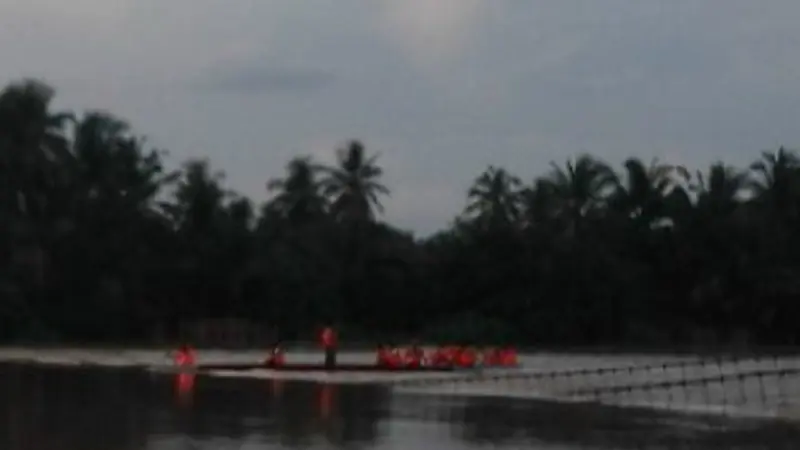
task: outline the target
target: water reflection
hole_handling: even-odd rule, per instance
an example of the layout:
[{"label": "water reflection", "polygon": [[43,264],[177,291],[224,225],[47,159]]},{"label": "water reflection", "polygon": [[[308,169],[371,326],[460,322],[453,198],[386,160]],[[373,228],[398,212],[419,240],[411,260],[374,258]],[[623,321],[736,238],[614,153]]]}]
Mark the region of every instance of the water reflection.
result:
[{"label": "water reflection", "polygon": [[452,422],[462,425],[454,428],[458,439],[477,444],[493,444],[517,442],[544,443],[572,448],[655,449],[696,449],[700,450],[723,449],[796,449],[800,440],[800,427],[797,423],[758,419],[733,418],[714,415],[682,415],[645,409],[618,408],[588,404],[573,404],[553,402],[488,398],[473,398],[463,403],[458,419]]},{"label": "water reflection", "polygon": [[280,443],[289,448],[322,441],[337,447],[374,443],[378,437],[378,423],[388,417],[386,390],[378,387],[358,388],[328,384],[290,383],[273,380],[217,379],[187,374],[170,376],[146,375],[132,371],[94,369],[72,369],[17,367],[7,366],[0,369],[0,448],[11,450],[41,450],[50,448],[64,450],[139,449],[148,448],[148,442],[169,442],[179,435],[197,442],[210,441],[216,438],[239,440],[257,435],[260,439]]},{"label": "water reflection", "polygon": [[414,448],[456,449],[487,445],[497,448],[668,448],[724,449],[735,448],[783,449],[796,448],[800,432],[795,424],[713,418],[689,418],[655,412],[503,399],[439,397],[402,395],[392,397],[384,388],[265,380],[213,378],[186,374],[172,376],[149,374],[134,370],[42,368],[0,365],[0,450],[150,450],[243,448],[243,443],[253,444],[252,448]]},{"label": "water reflection", "polygon": [[61,371],[39,370],[19,368],[0,368],[0,422],[3,426],[0,433],[0,448],[12,450],[65,449],[105,450],[112,448],[123,450],[144,448],[148,424],[146,411],[141,403],[130,401],[129,391],[118,384],[109,385],[102,372],[83,373],[78,379],[62,376]]},{"label": "water reflection", "polygon": [[[317,441],[322,441],[334,444],[363,443],[373,442],[378,437],[377,422],[386,417],[386,412],[368,406],[385,404],[388,392],[378,388],[355,388],[328,384],[275,382],[273,379],[254,384],[251,380],[246,381],[247,388],[243,389],[242,380],[218,380],[201,377],[192,393],[192,407],[182,416],[169,416],[165,413],[161,422],[165,433],[181,433],[200,440],[221,436],[237,439],[256,434],[290,447],[302,446]],[[186,393],[176,391],[179,406],[185,406]]]},{"label": "water reflection", "polygon": [[196,375],[188,373],[183,373],[175,375],[175,390],[177,402],[180,406],[191,407],[194,386]]}]

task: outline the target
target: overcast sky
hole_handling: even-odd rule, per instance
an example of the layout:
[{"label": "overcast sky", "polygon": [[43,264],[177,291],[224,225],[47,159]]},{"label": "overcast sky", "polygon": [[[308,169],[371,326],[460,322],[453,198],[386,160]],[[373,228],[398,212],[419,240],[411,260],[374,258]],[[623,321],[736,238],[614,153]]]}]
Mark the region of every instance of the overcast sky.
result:
[{"label": "overcast sky", "polygon": [[112,110],[158,146],[170,149],[172,165],[190,157],[207,157],[227,174],[227,185],[259,201],[266,198],[265,180],[281,175],[290,156],[307,153],[331,161],[334,149],[352,138],[362,139],[369,150],[379,152],[393,196],[385,201],[388,221],[423,234],[444,226],[463,208],[468,184],[490,163],[507,167],[527,180],[548,171],[548,164],[587,151],[616,164],[631,155],[700,167],[720,158],[742,166],[764,149],[800,146],[800,0],[65,0],[0,0],[0,82],[31,76],[44,79],[58,88],[58,107]]}]

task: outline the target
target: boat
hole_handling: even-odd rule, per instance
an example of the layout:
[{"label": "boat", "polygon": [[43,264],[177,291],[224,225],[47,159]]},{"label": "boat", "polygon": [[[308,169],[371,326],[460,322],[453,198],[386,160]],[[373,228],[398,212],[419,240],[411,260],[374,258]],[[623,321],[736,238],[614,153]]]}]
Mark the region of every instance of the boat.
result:
[{"label": "boat", "polygon": [[203,371],[218,370],[235,371],[239,370],[243,371],[260,369],[276,371],[291,372],[390,372],[413,373],[431,373],[450,372],[470,369],[453,366],[420,366],[416,367],[406,366],[393,367],[374,364],[338,364],[332,368],[319,363],[289,363],[281,365],[255,364],[199,364],[194,369]]},{"label": "boat", "polygon": [[[206,371],[249,371],[258,369],[283,372],[349,372],[354,373],[361,372],[420,373],[467,372],[480,371],[484,369],[509,368],[516,366],[516,362],[512,364],[495,365],[494,363],[487,365],[481,362],[476,365],[457,365],[452,363],[452,354],[441,365],[437,359],[435,364],[411,365],[398,366],[394,365],[382,365],[377,362],[371,363],[352,363],[336,364],[332,367],[322,363],[275,363],[275,361],[284,361],[282,352],[279,346],[274,346],[270,359],[261,362],[243,363],[195,364],[194,354],[189,347],[185,346],[177,352],[176,363],[179,370]],[[417,346],[412,346],[411,349],[422,350]]]}]

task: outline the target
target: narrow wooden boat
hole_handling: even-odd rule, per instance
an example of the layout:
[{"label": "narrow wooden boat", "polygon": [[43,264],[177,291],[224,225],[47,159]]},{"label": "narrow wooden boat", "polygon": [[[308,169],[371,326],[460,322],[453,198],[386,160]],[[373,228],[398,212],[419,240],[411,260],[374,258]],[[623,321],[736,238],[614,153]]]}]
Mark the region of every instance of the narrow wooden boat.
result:
[{"label": "narrow wooden boat", "polygon": [[291,363],[278,366],[272,366],[263,364],[201,364],[196,367],[196,370],[230,370],[234,371],[239,370],[243,371],[248,370],[261,369],[288,372],[390,372],[413,373],[422,373],[451,372],[461,370],[471,370],[453,366],[433,366],[411,367],[394,367],[380,366],[376,364],[337,364],[335,368],[331,369],[327,368],[324,364],[314,363]]}]

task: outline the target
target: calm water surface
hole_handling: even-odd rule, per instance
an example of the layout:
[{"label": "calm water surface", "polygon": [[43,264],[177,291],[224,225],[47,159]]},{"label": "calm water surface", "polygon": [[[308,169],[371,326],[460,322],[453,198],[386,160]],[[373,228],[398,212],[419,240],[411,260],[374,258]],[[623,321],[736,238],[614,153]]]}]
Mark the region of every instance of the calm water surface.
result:
[{"label": "calm water surface", "polygon": [[220,378],[201,376],[153,374],[130,369],[48,368],[17,365],[0,365],[0,450],[206,450],[229,449],[434,449],[449,450],[475,448],[510,449],[514,448],[567,449],[800,449],[800,430],[792,423],[679,416],[626,409],[489,398],[456,398],[394,394],[379,386],[349,386],[267,380]]}]

